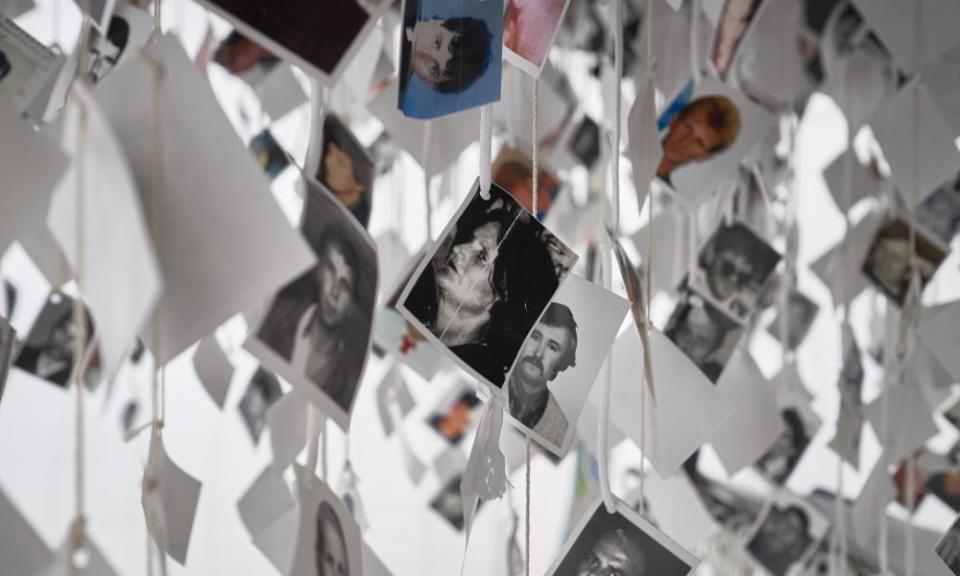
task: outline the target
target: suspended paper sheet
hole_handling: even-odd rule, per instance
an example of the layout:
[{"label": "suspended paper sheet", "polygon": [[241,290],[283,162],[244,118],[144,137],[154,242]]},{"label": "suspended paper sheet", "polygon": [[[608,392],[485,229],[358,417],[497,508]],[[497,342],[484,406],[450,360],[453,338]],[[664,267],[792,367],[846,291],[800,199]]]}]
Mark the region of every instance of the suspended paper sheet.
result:
[{"label": "suspended paper sheet", "polygon": [[862,199],[879,195],[882,181],[873,166],[862,166],[853,150],[847,149],[824,169],[823,176],[829,190],[839,209],[845,213]]},{"label": "suspended paper sheet", "polygon": [[[123,143],[141,195],[148,222],[155,221],[158,239],[156,246],[166,289],[157,306],[160,340],[148,339],[151,349],[163,364],[237,313],[260,302],[279,287],[316,261],[303,239],[292,229],[270,194],[268,182],[226,119],[206,80],[200,75],[174,36],[167,36],[146,48],[144,54],[159,65],[164,73],[156,81],[161,133],[153,136],[151,106],[155,83],[150,66],[142,59],[117,70],[96,88],[95,95],[118,137]],[[162,143],[162,189],[153,180],[155,143]]]},{"label": "suspended paper sheet", "polygon": [[253,536],[253,545],[262,552],[281,575],[291,575],[292,563],[297,543],[298,528],[300,520],[300,510],[298,506],[294,506],[265,528]]},{"label": "suspended paper sheet", "polygon": [[663,149],[658,135],[655,87],[652,77],[644,74],[638,82],[638,94],[629,115],[628,126],[629,148],[628,152],[633,168],[634,183],[637,195],[637,206],[642,210],[658,167],[663,156]]},{"label": "suspended paper sheet", "polygon": [[422,261],[400,298],[399,311],[424,335],[471,375],[495,389],[502,388],[508,372],[531,329],[577,260],[577,255],[544,227],[507,192],[495,185],[491,186],[489,201],[481,198],[479,181],[475,181],[469,194]]},{"label": "suspended paper sheet", "polygon": [[106,29],[111,14],[114,10],[117,0],[73,0],[77,7],[82,11],[89,5],[89,13],[93,25],[101,29]]},{"label": "suspended paper sheet", "polygon": [[317,258],[317,265],[281,288],[274,297],[244,345],[269,368],[300,389],[309,400],[346,431],[364,370],[370,342],[372,319],[378,284],[377,258],[373,242],[356,219],[330,192],[317,182],[305,180],[306,189],[305,206],[301,216],[301,231]]},{"label": "suspended paper sheet", "polygon": [[401,421],[415,408],[415,401],[399,366],[393,363],[376,389],[376,399],[378,412],[386,437],[391,436],[399,423],[394,421],[394,413],[399,414]]},{"label": "suspended paper sheet", "polygon": [[[870,126],[890,168],[890,177],[902,197],[910,207],[915,206],[942,184],[955,175],[960,167],[960,154],[955,143],[956,135],[932,99],[925,85],[917,79],[903,86],[900,91],[883,104],[870,122]],[[918,109],[916,125],[914,111],[915,105]]]},{"label": "suspended paper sheet", "polygon": [[401,49],[399,71],[399,95],[396,106],[407,116],[412,118],[431,119],[500,100],[502,60],[504,0],[404,0],[402,7]]},{"label": "suspended paper sheet", "polygon": [[116,7],[106,20],[107,24],[104,28],[91,27],[88,42],[89,49],[86,72],[91,83],[96,84],[106,76],[115,68],[136,57],[137,53],[148,41],[153,31],[153,18],[151,14],[142,9],[122,1],[117,3]]},{"label": "suspended paper sheet", "polygon": [[849,304],[869,285],[869,281],[861,271],[860,266],[864,261],[875,234],[881,223],[879,214],[871,212],[857,223],[848,233],[846,239],[823,254],[810,265],[811,269],[830,291],[835,306]]},{"label": "suspended paper sheet", "polygon": [[355,0],[330,0],[321,4],[304,0],[201,0],[203,4],[235,25],[238,30],[269,50],[331,86],[336,83],[378,19],[385,2],[359,2]]},{"label": "suspended paper sheet", "polygon": [[123,363],[139,333],[148,332],[147,323],[163,290],[163,280],[135,181],[125,161],[123,150],[98,103],[81,83],[74,87],[66,113],[62,146],[75,160],[52,197],[47,223],[73,269],[77,269],[78,195],[81,199],[83,266],[80,288],[97,326],[102,367],[107,379],[112,379]]},{"label": "suspended paper sheet", "polygon": [[264,112],[275,122],[283,118],[289,113],[309,101],[308,95],[288,64],[276,65],[254,88]]},{"label": "suspended paper sheet", "polygon": [[55,558],[54,553],[49,550],[41,537],[2,490],[0,490],[0,556],[3,560],[3,569],[11,574],[37,574],[44,566],[48,566]]},{"label": "suspended paper sheet", "polygon": [[23,113],[29,108],[38,95],[51,80],[60,68],[64,58],[56,54],[31,36],[6,16],[0,13],[0,105],[8,106],[18,113]]},{"label": "suspended paper sheet", "polygon": [[[642,442],[647,445],[644,453],[660,476],[665,477],[672,475],[688,457],[704,444],[727,419],[733,416],[734,409],[717,387],[710,383],[698,368],[659,331],[651,329],[650,336],[654,382],[657,401],[655,406],[649,394],[645,403],[646,411],[644,419],[637,416],[641,413],[641,386],[635,375],[643,373],[643,358],[638,335],[632,330],[627,330],[617,341],[611,351],[614,378],[611,389],[610,419],[637,447],[641,446],[641,423],[646,424]],[[600,386],[591,395],[590,401],[596,406],[600,405]]]},{"label": "suspended paper sheet", "polygon": [[238,502],[237,506],[240,517],[251,537],[256,536],[295,507],[296,503],[286,482],[273,466],[267,466],[256,478]]},{"label": "suspended paper sheet", "polygon": [[[272,464],[277,473],[281,474],[293,462],[303,449],[307,441],[308,426],[307,422],[309,410],[313,409],[307,397],[298,389],[294,388],[270,406],[266,413],[266,423],[270,431],[270,440],[273,456]],[[325,423],[325,417],[321,414],[316,414],[315,419]]]},{"label": "suspended paper sheet", "polygon": [[299,520],[295,552],[290,576],[314,576],[332,574],[347,576],[359,576],[363,575],[362,552],[362,537],[359,528],[345,505],[326,484],[305,470],[298,467],[298,488]]},{"label": "suspended paper sheet", "polygon": [[0,211],[0,250],[5,251],[13,241],[26,232],[43,228],[52,193],[67,167],[67,159],[57,144],[41,133],[36,132],[7,105],[0,103],[0,165],[0,171],[4,176],[4,210]]},{"label": "suspended paper sheet", "polygon": [[763,375],[750,353],[742,346],[734,354],[717,384],[719,391],[734,406],[733,416],[718,428],[710,440],[729,477],[758,460],[785,431],[785,425],[780,413],[773,386]]},{"label": "suspended paper sheet", "polygon": [[32,10],[36,7],[34,0],[0,0],[0,13],[11,19],[15,19]]},{"label": "suspended paper sheet", "polygon": [[[918,30],[915,20],[917,13],[912,3],[895,0],[853,0],[853,4],[863,15],[868,24],[880,37],[902,71],[908,75],[915,73],[917,64],[922,65],[934,59],[947,50],[960,42],[956,34],[956,24],[960,19],[960,5],[951,0],[925,0],[919,14],[922,18]],[[914,37],[919,30],[922,39]],[[922,53],[916,53],[922,46]]]},{"label": "suspended paper sheet", "polygon": [[657,520],[659,528],[686,549],[696,549],[699,544],[707,540],[718,529],[715,522],[700,499],[690,479],[684,474],[676,474],[663,480],[655,472],[651,471],[644,477],[644,493],[650,513]]},{"label": "suspended paper sheet", "polygon": [[458,158],[466,147],[476,141],[480,114],[478,108],[427,121],[416,120],[405,117],[396,107],[398,88],[397,81],[392,81],[369,103],[369,111],[381,121],[392,139],[415,159],[429,178],[436,175]]},{"label": "suspended paper sheet", "polygon": [[546,62],[550,50],[567,10],[570,0],[506,0],[506,8],[503,29],[504,58],[509,62],[534,78],[538,78]]},{"label": "suspended paper sheet", "polygon": [[201,340],[194,352],[193,359],[193,366],[198,378],[213,401],[222,409],[234,374],[234,368],[214,336],[211,335]]},{"label": "suspended paper sheet", "polygon": [[957,353],[957,344],[960,340],[960,301],[955,301],[938,307],[930,314],[925,314],[920,323],[917,334],[927,349],[931,352],[947,371],[954,381],[960,381],[960,357]]},{"label": "suspended paper sheet", "polygon": [[[937,434],[938,429],[932,415],[935,406],[928,403],[920,387],[908,381],[903,385],[893,384],[888,387],[872,402],[865,407],[865,414],[884,450],[889,462],[896,462],[904,458]],[[884,396],[887,396],[887,416],[884,420]],[[887,429],[883,430],[886,419]]]},{"label": "suspended paper sheet", "polygon": [[0,402],[3,397],[3,392],[5,388],[13,355],[14,346],[16,338],[16,332],[12,327],[6,318],[0,318]]},{"label": "suspended paper sheet", "polygon": [[142,504],[150,535],[159,548],[183,566],[186,562],[200,494],[201,483],[189,475],[168,458],[160,436],[154,436],[151,440],[151,447],[145,477],[156,482],[156,488],[153,492],[145,491],[142,496]]},{"label": "suspended paper sheet", "polygon": [[597,500],[588,511],[567,541],[557,558],[547,572],[547,576],[564,576],[572,574],[616,573],[633,574],[651,573],[660,576],[687,576],[700,563],[697,558],[621,501],[616,501],[615,513],[609,513],[601,500]]},{"label": "suspended paper sheet", "polygon": [[565,456],[575,435],[576,425],[601,366],[616,337],[629,306],[626,300],[574,274],[562,285],[524,343],[507,380],[509,420],[547,450],[561,458]]}]

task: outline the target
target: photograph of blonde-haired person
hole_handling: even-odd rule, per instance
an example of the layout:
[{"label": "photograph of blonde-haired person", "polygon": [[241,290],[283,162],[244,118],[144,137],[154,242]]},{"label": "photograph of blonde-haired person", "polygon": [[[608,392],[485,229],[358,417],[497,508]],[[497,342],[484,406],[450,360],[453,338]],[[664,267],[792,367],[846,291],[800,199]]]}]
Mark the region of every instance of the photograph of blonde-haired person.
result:
[{"label": "photograph of blonde-haired person", "polygon": [[657,169],[657,176],[670,184],[672,172],[680,167],[693,162],[702,162],[711,158],[731,146],[740,134],[742,122],[740,112],[734,102],[725,95],[707,95],[695,99],[688,103],[671,121],[662,139],[663,153],[662,159]]}]

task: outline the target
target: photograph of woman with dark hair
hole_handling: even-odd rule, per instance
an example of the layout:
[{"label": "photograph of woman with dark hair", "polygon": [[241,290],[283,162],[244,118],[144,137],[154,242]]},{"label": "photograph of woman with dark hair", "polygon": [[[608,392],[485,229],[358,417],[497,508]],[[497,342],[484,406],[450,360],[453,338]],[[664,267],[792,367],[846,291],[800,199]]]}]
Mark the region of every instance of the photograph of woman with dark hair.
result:
[{"label": "photograph of woman with dark hair", "polygon": [[401,299],[401,309],[409,319],[420,324],[457,358],[494,386],[500,387],[524,340],[553,296],[563,278],[576,259],[572,252],[547,231],[503,189],[492,185],[489,200],[481,198],[478,187],[454,223],[444,232],[431,258],[423,264]]},{"label": "photograph of woman with dark hair", "polygon": [[404,0],[404,27],[401,44],[400,84],[398,105],[405,115],[418,118],[432,118],[498,100],[500,96],[500,84],[502,41],[502,0],[460,0],[454,3],[447,0]]},{"label": "photograph of woman with dark hair", "polygon": [[348,128],[337,117],[328,114],[324,119],[322,155],[317,174],[318,181],[325,185],[364,227],[368,225],[371,208],[372,187],[375,173],[374,161]]}]

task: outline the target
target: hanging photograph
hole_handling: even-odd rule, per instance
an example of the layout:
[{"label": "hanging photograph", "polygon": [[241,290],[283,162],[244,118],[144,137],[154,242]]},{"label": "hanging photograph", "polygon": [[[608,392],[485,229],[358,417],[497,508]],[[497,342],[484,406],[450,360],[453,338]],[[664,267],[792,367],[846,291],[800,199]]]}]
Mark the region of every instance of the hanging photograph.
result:
[{"label": "hanging photograph", "polygon": [[948,247],[960,229],[960,174],[954,179],[943,185],[924,199],[916,208],[915,216],[920,229],[929,234],[931,239],[937,240]]},{"label": "hanging photograph", "polygon": [[463,498],[460,487],[463,477],[459,474],[454,476],[446,482],[440,490],[430,501],[430,507],[446,521],[455,530],[459,532],[463,530],[465,521],[464,516]]},{"label": "hanging photograph", "polygon": [[[877,289],[899,306],[903,304],[908,292],[912,268],[911,257],[911,230],[915,228],[900,216],[886,221],[880,226],[869,247],[862,269],[863,273],[870,279]],[[946,257],[946,249],[939,246],[917,230],[913,235],[915,239],[914,249],[916,268],[920,277],[921,291],[930,280]]]},{"label": "hanging photograph", "polygon": [[376,172],[373,158],[345,124],[333,114],[325,114],[318,134],[311,136],[312,148],[308,156],[307,165],[317,180],[327,188],[350,212],[362,226],[366,227],[369,221],[372,204],[372,195],[374,179]]},{"label": "hanging photograph", "polygon": [[711,382],[716,383],[737,345],[743,332],[743,326],[699,295],[684,291],[663,332],[704,374]]},{"label": "hanging photograph", "polygon": [[478,180],[465,201],[432,246],[400,298],[400,310],[411,323],[449,354],[453,360],[475,377],[496,388],[500,388],[524,341],[577,259],[577,255],[545,228],[508,193],[496,185],[491,185],[489,201],[482,199]]},{"label": "hanging photograph", "polygon": [[720,12],[720,19],[714,34],[711,52],[711,63],[720,78],[725,78],[737,55],[738,49],[756,18],[765,0],[726,0]]},{"label": "hanging photograph", "polygon": [[754,465],[758,473],[772,483],[781,486],[786,483],[799,463],[817,432],[821,424],[820,420],[808,405],[799,403],[781,407],[781,416],[785,425],[784,431]]},{"label": "hanging photograph", "polygon": [[359,48],[365,35],[375,24],[377,19],[365,7],[371,3],[362,3],[357,0],[326,0],[319,2],[308,0],[200,0],[203,4],[235,25],[240,32],[270,52],[284,58],[331,86],[337,81],[348,63]]},{"label": "hanging photograph", "polygon": [[587,511],[571,535],[558,558],[547,572],[547,576],[606,576],[611,574],[665,576],[687,576],[699,564],[699,560],[621,501],[617,499],[615,513],[609,513],[602,500],[598,500]]},{"label": "hanging photograph", "polygon": [[960,574],[960,516],[952,522],[949,528],[936,545],[935,551],[938,556],[953,574]]},{"label": "hanging photograph", "polygon": [[214,52],[213,61],[232,75],[242,79],[251,86],[257,86],[281,60],[260,44],[236,30],[232,30],[219,44]]},{"label": "hanging photograph", "polygon": [[502,66],[503,0],[404,0],[401,36],[400,79],[398,107],[408,117],[426,119],[438,117],[500,100]]},{"label": "hanging photograph", "polygon": [[735,222],[729,225],[721,224],[701,249],[689,282],[690,288],[709,300],[716,306],[742,323],[756,308],[761,290],[781,259],[780,255],[762,238],[743,223]]},{"label": "hanging photograph", "polygon": [[758,141],[776,126],[776,118],[735,89],[715,79],[707,78],[683,91],[668,106],[657,121],[661,131],[663,154],[655,175],[667,185],[682,203],[689,207],[697,206],[715,191],[718,181],[734,176],[742,159]]},{"label": "hanging photograph", "polygon": [[334,196],[319,184],[304,179],[305,199],[300,230],[316,255],[318,264],[277,292],[261,321],[244,346],[266,366],[294,385],[303,388],[314,403],[343,429],[348,429],[351,412],[367,356],[378,281],[376,250],[372,241],[356,220]]},{"label": "hanging photograph", "polygon": [[253,154],[258,164],[264,171],[268,178],[272,181],[290,165],[289,159],[286,153],[273,136],[269,129],[265,129],[251,139],[248,148]]},{"label": "hanging photograph", "polygon": [[25,111],[59,69],[62,58],[31,36],[14,22],[0,14],[0,103],[4,103],[21,113]]},{"label": "hanging photograph", "polygon": [[535,78],[539,78],[549,52],[571,0],[506,0],[506,9],[503,32],[503,43],[505,50],[505,57],[509,62]]},{"label": "hanging photograph", "polygon": [[0,402],[2,400],[14,349],[16,338],[16,332],[5,318],[0,317]]},{"label": "hanging photograph", "polygon": [[[14,366],[47,381],[65,388],[70,380],[74,367],[74,341],[77,336],[77,327],[73,317],[74,299],[58,291],[52,291],[19,350]],[[86,342],[82,356],[85,361],[90,352],[89,345],[93,338],[94,327],[88,311],[84,310]]]},{"label": "hanging photograph", "polygon": [[259,366],[251,379],[238,405],[238,409],[244,422],[245,426],[255,445],[259,443],[259,440],[266,422],[266,411],[283,395],[277,376]]},{"label": "hanging photograph", "polygon": [[527,433],[544,448],[559,457],[565,456],[575,433],[576,425],[602,364],[610,349],[629,307],[626,300],[572,273],[563,284],[530,333],[523,345],[507,381],[508,412],[512,423]]},{"label": "hanging photograph", "polygon": [[427,425],[448,443],[458,445],[464,438],[478,423],[480,414],[481,404],[475,390],[462,381],[457,381],[431,411],[426,420]]},{"label": "hanging photograph", "polygon": [[325,482],[315,477],[305,477],[313,474],[300,469],[298,473],[299,495],[299,525],[293,565],[289,574],[297,576],[360,576],[364,573],[362,557],[362,535],[359,526],[344,503]]},{"label": "hanging photograph", "polygon": [[[786,314],[779,308],[775,317],[767,328],[767,333],[778,340],[781,340],[781,323],[786,322],[787,333],[786,337],[788,350],[794,350],[802,343],[816,318],[819,307],[814,301],[798,290],[794,289],[788,294],[786,306]],[[779,306],[779,298],[774,302]]]},{"label": "hanging photograph", "polygon": [[760,516],[747,541],[746,548],[747,553],[772,576],[787,576],[795,565],[802,565],[816,550],[828,527],[826,520],[814,509],[799,498],[785,492],[780,492],[766,507]]},{"label": "hanging photograph", "polygon": [[[533,170],[531,158],[519,150],[504,146],[498,153],[491,167],[492,181],[508,192],[524,206],[530,212],[533,208]],[[541,165],[538,169],[537,219],[543,221],[560,192],[561,183]]]},{"label": "hanging photograph", "polygon": [[147,42],[153,30],[153,17],[147,12],[123,1],[117,3],[116,8],[110,16],[105,33],[95,27],[91,27],[88,41],[89,49],[87,75],[92,84],[98,83],[123,61],[132,55]]}]

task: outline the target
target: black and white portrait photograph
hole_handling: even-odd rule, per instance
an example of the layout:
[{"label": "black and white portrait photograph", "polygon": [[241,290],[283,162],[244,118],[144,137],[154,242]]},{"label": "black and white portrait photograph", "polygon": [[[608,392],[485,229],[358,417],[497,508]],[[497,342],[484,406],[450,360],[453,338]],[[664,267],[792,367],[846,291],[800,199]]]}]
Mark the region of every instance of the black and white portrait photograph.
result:
[{"label": "black and white portrait photograph", "polygon": [[776,499],[770,502],[760,516],[746,544],[747,553],[770,574],[774,576],[787,576],[792,566],[804,563],[815,551],[827,528],[827,523],[815,510],[796,497],[782,492]]},{"label": "black and white portrait photograph", "polygon": [[[907,295],[911,276],[911,231],[914,227],[900,216],[887,221],[880,226],[870,245],[862,269],[863,273],[870,279],[877,289],[898,305],[902,305]],[[920,278],[921,288],[925,287],[946,257],[946,250],[928,239],[918,228],[914,236],[915,240],[914,249],[916,268]]]},{"label": "black and white portrait photograph", "polygon": [[306,192],[300,230],[317,257],[317,264],[278,292],[269,306],[259,326],[247,341],[246,347],[268,367],[293,384],[305,390],[317,406],[344,429],[348,428],[351,409],[364,367],[369,346],[378,279],[376,250],[372,241],[356,220],[330,192],[317,183],[305,180]]},{"label": "black and white portrait photograph", "polygon": [[373,158],[344,123],[333,114],[326,114],[322,121],[319,156],[313,162],[317,165],[316,177],[319,182],[326,186],[362,225],[366,227],[370,219],[373,184],[376,171]]},{"label": "black and white portrait photograph", "polygon": [[326,0],[320,3],[309,0],[201,0],[205,5],[237,26],[238,30],[272,53],[283,57],[319,79],[332,84],[338,79],[350,58],[358,49],[365,34],[375,23],[364,6],[368,4],[352,0]]},{"label": "black and white portrait photograph", "polygon": [[784,431],[754,465],[756,469],[764,478],[777,485],[785,484],[805,453],[819,426],[819,422],[815,420],[815,416],[810,415],[800,406],[792,406],[781,409],[781,415],[785,425]]},{"label": "black and white portrait photograph", "polygon": [[0,317],[0,401],[2,401],[4,391],[11,362],[16,338],[16,332],[5,318]]},{"label": "black and white portrait photograph", "polygon": [[[77,326],[74,320],[74,299],[58,291],[52,291],[21,346],[14,364],[18,368],[59,386],[66,387],[72,375],[74,367],[74,342],[77,335]],[[83,355],[86,359],[89,344],[92,340],[94,327],[88,312],[84,311],[86,343]]]},{"label": "black and white portrait photograph", "polygon": [[742,325],[700,296],[689,292],[684,292],[666,325],[664,333],[704,374],[711,382],[716,383],[734,350],[743,332]]},{"label": "black and white portrait photograph", "polygon": [[610,349],[630,305],[626,300],[572,273],[546,309],[523,344],[507,383],[508,411],[512,422],[552,454],[563,458],[569,447],[581,412],[605,357]]},{"label": "black and white portrait photograph", "polygon": [[[786,301],[786,316],[780,308],[767,330],[768,334],[780,341],[783,327],[781,323],[786,322],[786,331],[787,349],[796,350],[806,337],[819,311],[819,307],[814,301],[798,290],[794,289],[788,295]],[[781,303],[776,300],[777,305]]]},{"label": "black and white portrait photograph", "polygon": [[430,507],[456,530],[463,531],[465,519],[464,521],[463,499],[460,485],[463,479],[461,475],[455,475],[443,485],[439,492],[430,500]]},{"label": "black and white portrait photograph", "polygon": [[939,541],[934,549],[936,553],[953,574],[960,574],[960,517],[958,517]]},{"label": "black and white portrait photograph", "polygon": [[687,576],[700,563],[695,557],[621,501],[617,501],[615,513],[609,513],[602,501],[598,500],[587,512],[573,533],[555,563],[547,572],[547,576],[607,576],[615,574],[619,576]]},{"label": "black and white portrait photograph", "polygon": [[457,381],[441,398],[437,404],[430,412],[426,420],[427,425],[447,442],[454,445],[459,444],[478,422],[480,413],[481,403],[475,391],[462,381]]},{"label": "black and white portrait photograph", "polygon": [[434,244],[401,296],[399,308],[407,319],[448,352],[456,362],[474,376],[494,387],[500,388],[523,343],[578,257],[541,224],[508,193],[495,185],[491,185],[489,201],[481,197],[477,180],[471,193]]},{"label": "black and white portrait photograph", "polygon": [[152,29],[153,20],[150,14],[125,2],[118,2],[109,19],[105,33],[94,27],[90,28],[88,70],[89,80],[95,84],[101,81],[130,54],[147,42]]},{"label": "black and white portrait photograph", "polygon": [[282,396],[282,392],[278,378],[272,373],[259,366],[251,379],[238,405],[239,410],[247,430],[254,444],[258,444],[261,435],[266,422],[266,413],[270,406]]},{"label": "black and white portrait photograph", "polygon": [[599,157],[601,152],[601,133],[599,125],[592,119],[588,116],[583,116],[573,133],[569,141],[568,146],[570,153],[583,164],[589,168],[592,167]]},{"label": "black and white portrait photograph", "polygon": [[726,312],[742,322],[749,316],[756,307],[761,290],[781,259],[781,255],[744,223],[736,222],[729,225],[721,224],[702,248],[697,259],[697,264],[689,283],[691,288],[704,296]]},{"label": "black and white portrait photograph", "polygon": [[928,196],[916,207],[915,215],[919,228],[930,234],[932,238],[945,245],[949,245],[960,229],[960,174],[957,177],[944,184]]},{"label": "black and white portrait photograph", "polygon": [[310,478],[305,470],[299,468],[298,476],[300,507],[299,527],[293,564],[289,574],[307,576],[359,576],[363,574],[362,557],[362,536],[359,527],[345,504],[325,482],[315,477]]}]

